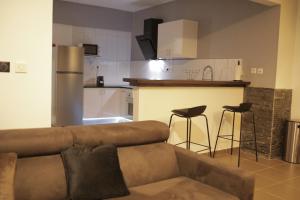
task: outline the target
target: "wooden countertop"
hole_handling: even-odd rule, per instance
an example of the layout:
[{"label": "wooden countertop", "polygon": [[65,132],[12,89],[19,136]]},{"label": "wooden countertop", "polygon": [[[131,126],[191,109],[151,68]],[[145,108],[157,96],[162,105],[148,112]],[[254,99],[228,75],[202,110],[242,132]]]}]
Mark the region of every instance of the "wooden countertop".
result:
[{"label": "wooden countertop", "polygon": [[130,89],[134,88],[132,86],[122,85],[105,85],[101,87],[99,87],[95,85],[84,85],[84,88],[91,89],[96,89],[107,88],[111,88],[116,89],[114,88],[119,89]]},{"label": "wooden countertop", "polygon": [[251,82],[237,81],[211,81],[191,80],[154,80],[148,79],[128,78],[124,78],[123,81],[125,82],[129,82],[130,86],[147,87],[246,87],[251,84],[249,83]]}]

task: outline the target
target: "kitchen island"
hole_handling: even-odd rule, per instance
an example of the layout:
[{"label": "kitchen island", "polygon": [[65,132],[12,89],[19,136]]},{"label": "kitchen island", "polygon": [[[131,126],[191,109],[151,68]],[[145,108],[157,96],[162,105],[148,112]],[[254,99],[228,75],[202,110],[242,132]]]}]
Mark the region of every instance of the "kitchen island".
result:
[{"label": "kitchen island", "polygon": [[[141,79],[127,78],[123,80],[129,83],[130,86],[134,86],[133,91],[133,118],[135,121],[148,120],[157,120],[168,123],[171,114],[171,110],[176,109],[192,107],[203,105],[208,105],[205,114],[208,116],[212,148],[214,147],[223,107],[225,105],[238,105],[243,102],[244,88],[250,84],[249,82],[237,81],[208,81],[186,80],[157,80]],[[184,141],[186,136],[186,119],[175,117],[174,118],[171,128],[171,133],[169,142],[175,144]],[[200,143],[207,144],[207,138],[205,122],[204,118],[197,117],[192,119],[192,141]],[[231,133],[232,121],[232,115],[229,113],[224,116],[222,132],[227,134]],[[230,148],[230,141],[224,140],[219,140],[218,149],[223,149]],[[240,118],[236,120],[235,131],[235,137],[239,138]],[[191,149],[195,151],[201,148],[197,146],[191,145]]]}]

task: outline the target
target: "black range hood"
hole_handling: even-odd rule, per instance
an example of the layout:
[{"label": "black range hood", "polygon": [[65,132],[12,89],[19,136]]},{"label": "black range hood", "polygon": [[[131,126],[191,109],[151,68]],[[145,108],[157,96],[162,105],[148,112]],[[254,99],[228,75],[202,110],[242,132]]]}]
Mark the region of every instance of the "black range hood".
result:
[{"label": "black range hood", "polygon": [[141,49],[145,59],[147,60],[154,59],[152,60],[157,59],[157,51],[158,31],[158,24],[163,23],[163,21],[164,20],[160,19],[151,18],[149,19],[144,20],[144,35],[136,36],[137,41]]}]

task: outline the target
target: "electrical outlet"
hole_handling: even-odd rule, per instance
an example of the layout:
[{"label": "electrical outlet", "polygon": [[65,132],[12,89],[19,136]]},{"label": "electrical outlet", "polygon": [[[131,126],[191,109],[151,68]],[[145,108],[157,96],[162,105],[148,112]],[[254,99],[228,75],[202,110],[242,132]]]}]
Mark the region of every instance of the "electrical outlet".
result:
[{"label": "electrical outlet", "polygon": [[10,62],[1,62],[0,60],[0,72],[10,72]]},{"label": "electrical outlet", "polygon": [[251,74],[256,74],[257,72],[257,68],[251,68]]},{"label": "electrical outlet", "polygon": [[258,74],[262,75],[264,72],[263,68],[258,68],[257,70],[257,74]]},{"label": "electrical outlet", "polygon": [[27,68],[26,64],[22,63],[16,63],[15,66],[15,73],[27,73]]}]

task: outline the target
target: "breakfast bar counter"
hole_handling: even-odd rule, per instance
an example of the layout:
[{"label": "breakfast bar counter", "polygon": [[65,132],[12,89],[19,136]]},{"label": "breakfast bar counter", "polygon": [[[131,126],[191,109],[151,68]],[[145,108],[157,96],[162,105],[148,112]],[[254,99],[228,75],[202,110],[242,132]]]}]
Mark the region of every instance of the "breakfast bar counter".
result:
[{"label": "breakfast bar counter", "polygon": [[[244,88],[250,84],[249,82],[237,81],[209,81],[187,80],[157,80],[130,78],[127,78],[123,80],[130,83],[128,84],[133,87],[133,118],[135,121],[148,120],[157,120],[168,124],[170,115],[172,110],[177,109],[193,107],[204,105],[208,106],[205,112],[208,118],[212,146],[214,146],[222,113],[222,107],[225,105],[238,105],[243,102],[244,96]],[[171,128],[171,134],[169,142],[175,144],[184,141],[186,136],[186,120],[174,116]],[[206,144],[207,140],[205,121],[203,118],[198,117],[192,119],[192,139],[194,142]],[[231,133],[232,121],[232,114],[228,113],[225,116],[221,132],[226,134]],[[230,141],[224,140],[219,140],[218,146],[218,150],[230,148]],[[240,120],[238,115],[235,126],[235,137],[239,137]],[[200,147],[191,145],[191,149],[197,151]]]},{"label": "breakfast bar counter", "polygon": [[156,80],[148,79],[128,78],[124,78],[123,81],[127,82],[131,85],[129,86],[149,87],[245,87],[251,84],[249,83],[251,82],[237,81],[211,81],[191,80]]}]

